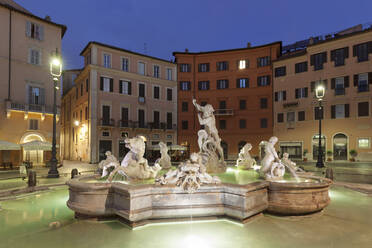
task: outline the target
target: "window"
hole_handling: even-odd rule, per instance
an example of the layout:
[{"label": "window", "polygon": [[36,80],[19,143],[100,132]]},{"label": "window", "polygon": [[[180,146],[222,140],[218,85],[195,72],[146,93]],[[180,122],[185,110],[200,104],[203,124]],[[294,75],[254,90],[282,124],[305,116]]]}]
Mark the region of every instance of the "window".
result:
[{"label": "window", "polygon": [[335,67],[345,65],[345,58],[348,58],[349,56],[349,51],[348,47],[343,47],[345,48],[342,48],[334,50],[331,51],[331,61],[335,61],[334,62]]},{"label": "window", "polygon": [[239,106],[240,110],[242,110],[246,109],[246,100],[240,100],[239,102]]},{"label": "window", "polygon": [[353,57],[357,56],[358,57],[357,61],[359,62],[368,61],[368,54],[371,53],[372,53],[372,42],[368,42],[359,44],[353,46]]},{"label": "window", "polygon": [[318,107],[314,107],[314,113],[315,117],[314,115],[315,120],[323,119],[324,115],[324,110],[323,112],[324,108],[321,108],[317,106]]},{"label": "window", "polygon": [[199,90],[209,90],[209,81],[200,81],[199,80],[198,85]]},{"label": "window", "polygon": [[81,96],[83,96],[83,85],[84,87],[83,83],[81,83],[80,88],[81,88],[80,93]]},{"label": "window", "polygon": [[138,62],[138,74],[145,75],[145,63],[141,62]]},{"label": "window", "polygon": [[160,87],[158,86],[154,86],[153,89],[153,98],[156,99],[160,99]]},{"label": "window", "polygon": [[110,136],[110,132],[108,131],[102,131],[102,136],[105,137],[109,137]]},{"label": "window", "polygon": [[[354,75],[354,86],[357,86],[358,88],[358,92],[365,92],[369,91],[368,78],[370,76],[366,73],[361,73],[363,74],[358,74]],[[371,76],[372,76],[372,72],[370,75]],[[372,82],[372,79],[370,79],[371,80]]]},{"label": "window", "polygon": [[268,99],[266,98],[261,98],[260,101],[260,108],[262,109],[266,109],[268,106]]},{"label": "window", "polygon": [[113,79],[111,78],[101,77],[100,86],[100,90],[102,91],[109,92],[113,92]]},{"label": "window", "polygon": [[284,66],[276,68],[275,69],[275,77],[279,77],[287,75],[286,74],[286,67]]},{"label": "window", "polygon": [[145,111],[146,110],[140,109],[138,111],[138,127],[141,128],[145,128]]},{"label": "window", "polygon": [[45,103],[45,89],[37,87],[33,87],[29,85],[28,88],[28,102],[29,104],[44,105]]},{"label": "window", "polygon": [[369,102],[359,102],[358,105],[358,116],[360,117],[369,116]]},{"label": "window", "polygon": [[160,74],[160,67],[158,65],[154,65],[153,68],[153,75],[155,78],[159,78]]},{"label": "window", "polygon": [[109,124],[110,126],[111,110],[111,106],[107,105],[102,105],[102,125],[108,126]]},{"label": "window", "polygon": [[219,71],[224,71],[228,70],[228,63],[227,61],[223,61],[221,62],[217,62],[216,67],[218,72]]},{"label": "window", "polygon": [[166,137],[168,139],[172,139],[173,137],[173,136],[168,134]]},{"label": "window", "polygon": [[226,120],[219,120],[219,128],[222,129],[226,129]]},{"label": "window", "polygon": [[188,112],[188,102],[182,102],[182,112]]},{"label": "window", "polygon": [[299,111],[298,114],[298,121],[305,121],[305,111]]},{"label": "window", "polygon": [[187,120],[183,120],[181,126],[182,124],[182,128],[183,130],[187,130],[188,128],[188,121]]},{"label": "window", "polygon": [[267,128],[268,126],[268,122],[267,118],[261,118],[260,121],[260,127],[263,128]]},{"label": "window", "polygon": [[44,30],[43,26],[27,21],[26,24],[26,36],[31,38],[39,40],[43,40],[44,36]]},{"label": "window", "polygon": [[242,60],[244,59],[238,61],[238,68],[241,69],[245,69],[249,67],[249,60]]},{"label": "window", "polygon": [[349,117],[349,104],[340,104],[336,105],[332,105],[331,108],[331,118],[334,119],[344,118]]},{"label": "window", "polygon": [[183,91],[187,91],[191,90],[191,82],[187,81],[181,81],[180,84],[180,90]]},{"label": "window", "polygon": [[224,101],[219,101],[219,109],[222,110],[226,109],[226,101],[222,100]]},{"label": "window", "polygon": [[276,99],[273,99],[277,102],[278,101],[285,101],[286,99],[286,91],[277,91],[279,92],[275,92],[274,95],[275,95],[274,98]]},{"label": "window", "polygon": [[88,108],[86,105],[85,110],[85,120],[88,120]]},{"label": "window", "polygon": [[109,54],[104,53],[103,56],[103,66],[106,68],[111,68],[111,55]]},{"label": "window", "polygon": [[277,122],[279,123],[283,123],[284,121],[284,114],[282,113],[278,113],[277,116]]},{"label": "window", "polygon": [[129,125],[129,121],[128,123],[129,117],[129,109],[124,107],[122,107],[121,110],[121,114],[120,127],[128,127]]},{"label": "window", "polygon": [[295,120],[295,112],[287,112],[287,122],[294,122]]},{"label": "window", "polygon": [[29,50],[29,63],[32,64],[37,65],[41,65],[41,51],[39,49],[31,48]]},{"label": "window", "polygon": [[30,119],[29,122],[29,130],[36,130],[40,129],[38,127],[38,120],[36,119]]},{"label": "window", "polygon": [[314,70],[319,70],[323,69],[323,64],[327,62],[327,52],[325,52],[316,54],[310,56],[310,62],[311,66],[314,66]]},{"label": "window", "polygon": [[121,137],[123,138],[127,138],[129,136],[128,132],[121,132]]},{"label": "window", "polygon": [[119,83],[119,93],[124,94],[131,95],[131,82],[122,80],[120,80]]},{"label": "window", "polygon": [[264,57],[259,57],[257,60],[257,67],[261,67],[268,66],[271,64],[270,57],[271,56],[266,56]]},{"label": "window", "polygon": [[89,90],[89,79],[86,79],[86,92],[90,91]]},{"label": "window", "polygon": [[168,88],[167,89],[167,99],[168,101],[172,101],[172,89]]},{"label": "window", "polygon": [[244,119],[240,119],[239,122],[239,127],[242,129],[246,128],[246,120]]},{"label": "window", "polygon": [[345,88],[348,87],[349,87],[349,76],[345,76],[347,77],[343,77],[333,78],[331,80],[331,89],[334,89],[335,91],[335,95],[345,95]]},{"label": "window", "polygon": [[179,69],[180,67],[180,72],[191,72],[191,65],[189,64],[180,64],[179,67],[180,65]]},{"label": "window", "polygon": [[172,80],[172,69],[170,68],[168,68],[166,69],[167,73],[167,80]]},{"label": "window", "polygon": [[297,73],[306,72],[308,69],[307,61],[303,62],[297,63],[295,65],[295,73]]},{"label": "window", "polygon": [[247,78],[239,78],[237,79],[237,83],[236,87],[239,88],[248,88],[249,86],[249,79]]},{"label": "window", "polygon": [[268,75],[266,76],[261,76],[257,78],[257,85],[260,86],[265,86],[270,85],[270,76]]},{"label": "window", "polygon": [[198,67],[198,71],[201,72],[209,72],[209,63],[201,63],[203,64],[199,64]]},{"label": "window", "polygon": [[303,98],[307,98],[308,96],[308,88],[306,87],[304,88],[299,88],[295,89],[295,97],[296,99]]},{"label": "window", "polygon": [[173,113],[169,112],[167,114],[167,129],[172,129],[173,125],[173,119],[172,114]]},{"label": "window", "polygon": [[217,89],[225,89],[229,88],[229,84],[228,80],[224,79],[226,80],[217,80]]},{"label": "window", "polygon": [[160,127],[160,112],[158,111],[153,111],[153,122],[154,128],[159,129]]},{"label": "window", "polygon": [[122,58],[121,61],[122,63],[121,64],[122,70],[128,72],[129,70],[129,59],[127,58]]},{"label": "window", "polygon": [[358,138],[358,148],[370,148],[370,138]]}]

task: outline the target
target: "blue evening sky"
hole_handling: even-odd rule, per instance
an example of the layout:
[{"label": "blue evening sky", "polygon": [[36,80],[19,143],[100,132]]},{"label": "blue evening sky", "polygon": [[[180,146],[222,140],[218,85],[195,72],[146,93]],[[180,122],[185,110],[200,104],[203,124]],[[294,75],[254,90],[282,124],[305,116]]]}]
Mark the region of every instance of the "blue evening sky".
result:
[{"label": "blue evening sky", "polygon": [[145,54],[144,48],[146,43],[146,54],[165,59],[172,59],[172,51],[183,51],[186,47],[192,52],[229,49],[244,47],[248,41],[254,46],[281,40],[283,45],[314,36],[342,30],[357,24],[372,22],[372,0],[256,0],[150,0],[48,0],[15,0],[22,6],[40,17],[51,16],[54,22],[65,24],[68,28],[62,42],[65,69],[81,68],[83,60],[79,55],[81,51],[89,41],[98,41]]}]

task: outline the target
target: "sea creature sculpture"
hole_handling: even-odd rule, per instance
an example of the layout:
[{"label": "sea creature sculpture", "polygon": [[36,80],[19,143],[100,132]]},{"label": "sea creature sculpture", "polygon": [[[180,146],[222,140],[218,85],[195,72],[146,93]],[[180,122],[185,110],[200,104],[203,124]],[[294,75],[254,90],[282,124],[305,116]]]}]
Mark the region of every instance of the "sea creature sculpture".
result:
[{"label": "sea creature sculpture", "polygon": [[169,155],[168,154],[168,149],[167,145],[163,142],[159,142],[161,157],[155,161],[155,164],[159,164],[163,169],[167,169],[171,168],[172,164],[171,163],[171,159]]},{"label": "sea creature sculpture", "polygon": [[278,138],[274,136],[270,138],[268,142],[265,142],[265,155],[261,162],[261,167],[260,171],[264,178],[266,179],[273,180],[277,180],[282,179],[285,173],[285,167],[280,160],[274,147],[278,140]]},{"label": "sea creature sculpture", "polygon": [[244,169],[251,169],[256,163],[255,159],[252,158],[249,152],[252,149],[252,145],[250,143],[246,143],[241,149],[239,153],[238,158],[236,162],[236,166],[239,168]]}]

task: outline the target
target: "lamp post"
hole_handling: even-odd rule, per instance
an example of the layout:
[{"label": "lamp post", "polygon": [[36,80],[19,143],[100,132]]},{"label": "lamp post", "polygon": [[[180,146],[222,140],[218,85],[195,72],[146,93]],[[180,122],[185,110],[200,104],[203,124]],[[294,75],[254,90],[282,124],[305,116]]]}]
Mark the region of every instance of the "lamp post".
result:
[{"label": "lamp post", "polygon": [[62,72],[62,65],[61,58],[58,52],[58,49],[56,49],[56,52],[52,54],[51,60],[50,63],[50,71],[53,81],[54,96],[53,111],[53,129],[52,150],[52,157],[50,161],[50,169],[48,172],[48,178],[57,178],[59,177],[59,173],[57,167],[58,162],[56,156],[56,114],[57,110],[56,99],[56,94],[58,87],[58,82]]},{"label": "lamp post", "polygon": [[323,116],[322,101],[324,97],[325,93],[325,89],[323,85],[318,85],[315,92],[316,94],[316,98],[317,98],[319,103],[318,112],[319,123],[318,150],[318,156],[317,160],[316,167],[321,168],[325,167],[324,166],[323,158],[323,154],[321,142],[322,138],[321,129],[321,120]]}]

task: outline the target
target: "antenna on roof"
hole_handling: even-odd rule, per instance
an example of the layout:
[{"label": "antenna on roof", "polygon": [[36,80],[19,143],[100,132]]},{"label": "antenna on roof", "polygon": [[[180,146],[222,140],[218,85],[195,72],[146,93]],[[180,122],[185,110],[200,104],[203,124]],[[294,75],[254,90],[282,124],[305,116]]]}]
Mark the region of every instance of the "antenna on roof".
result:
[{"label": "antenna on roof", "polygon": [[147,43],[145,41],[144,46],[144,54],[148,55],[147,54]]}]

